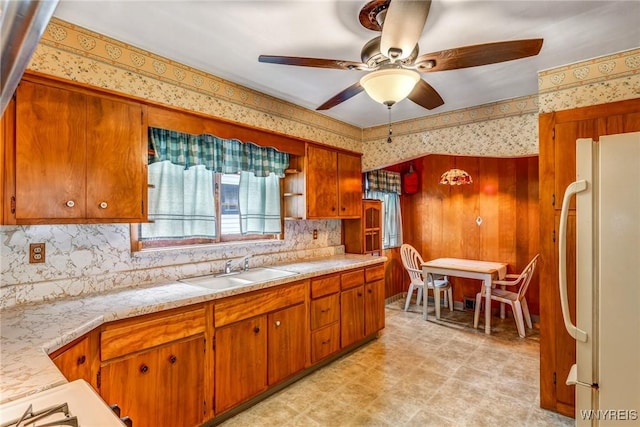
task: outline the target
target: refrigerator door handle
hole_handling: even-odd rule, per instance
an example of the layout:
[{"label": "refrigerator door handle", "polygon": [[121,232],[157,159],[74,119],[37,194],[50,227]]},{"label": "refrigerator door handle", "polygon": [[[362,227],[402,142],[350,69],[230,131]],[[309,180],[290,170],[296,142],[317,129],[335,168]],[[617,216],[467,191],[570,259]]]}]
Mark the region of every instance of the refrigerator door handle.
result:
[{"label": "refrigerator door handle", "polygon": [[570,184],[567,188],[564,195],[561,211],[559,229],[559,289],[561,306],[564,323],[568,333],[575,339],[582,342],[587,342],[587,333],[579,328],[571,322],[567,291],[566,256],[566,235],[567,221],[570,199],[576,194],[587,189],[587,182],[583,179]]}]

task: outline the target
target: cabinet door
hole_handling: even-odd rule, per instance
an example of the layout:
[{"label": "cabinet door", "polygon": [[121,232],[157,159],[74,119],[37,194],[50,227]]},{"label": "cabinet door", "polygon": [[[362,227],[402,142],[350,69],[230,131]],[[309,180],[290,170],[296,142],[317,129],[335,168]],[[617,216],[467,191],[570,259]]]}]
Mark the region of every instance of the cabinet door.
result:
[{"label": "cabinet door", "polygon": [[365,318],[364,309],[365,305],[364,300],[364,285],[363,285],[341,292],[341,344],[342,348],[346,347],[364,338],[365,337],[364,316]]},{"label": "cabinet door", "polygon": [[[161,380],[156,398],[157,426],[197,426],[202,422],[206,410],[204,396],[204,376],[205,344],[203,336],[186,341],[168,345],[158,348],[158,369],[161,374]],[[138,425],[132,417],[134,425]]]},{"label": "cabinet door", "polygon": [[136,427],[153,426],[193,426],[201,424],[204,410],[204,390],[203,386],[204,374],[204,338],[198,337],[189,340],[170,344],[102,366],[102,376],[101,395],[108,404],[119,404],[123,416],[129,416]]},{"label": "cabinet door", "polygon": [[305,323],[306,312],[304,304],[299,304],[268,315],[268,381],[270,385],[278,382],[304,369],[306,362],[306,321]]},{"label": "cabinet door", "polygon": [[146,191],[146,160],[143,154],[142,115],[141,105],[97,97],[87,96],[87,132],[86,136],[87,146],[87,218],[110,218],[139,220],[143,219],[143,191]]},{"label": "cabinet door", "polygon": [[384,280],[378,280],[365,285],[365,336],[368,336],[384,328],[385,324],[384,299]]},{"label": "cabinet door", "polygon": [[307,184],[306,188],[307,196],[307,217],[325,218],[338,217],[338,187],[337,152],[323,149],[318,147],[310,146],[307,149]]},{"label": "cabinet door", "polygon": [[89,336],[87,336],[79,341],[73,346],[52,359],[54,363],[69,382],[73,381],[77,379],[82,379],[95,386],[93,371],[91,368],[94,353],[91,348]]},{"label": "cabinet door", "polygon": [[355,156],[343,153],[338,153],[338,183],[339,205],[339,216],[344,217],[360,217],[361,213],[362,191],[361,160],[359,156]]},{"label": "cabinet door", "polygon": [[215,412],[219,414],[263,391],[267,388],[267,320],[266,316],[260,316],[221,327],[216,329],[215,336],[216,347],[215,354]]},{"label": "cabinet door", "polygon": [[85,218],[86,152],[85,142],[86,108],[86,95],[58,88],[22,81],[19,86],[16,95],[16,221],[45,218],[64,218],[68,219]]}]

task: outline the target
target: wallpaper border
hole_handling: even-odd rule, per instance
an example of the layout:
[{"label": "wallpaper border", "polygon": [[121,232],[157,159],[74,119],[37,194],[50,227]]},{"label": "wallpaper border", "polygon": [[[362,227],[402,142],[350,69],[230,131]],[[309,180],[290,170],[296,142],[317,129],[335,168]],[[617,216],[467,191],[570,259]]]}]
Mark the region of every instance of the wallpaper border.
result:
[{"label": "wallpaper border", "polygon": [[317,113],[296,105],[228,81],[216,76],[152,53],[53,17],[40,41],[40,44],[85,57],[147,77],[206,95],[218,98],[248,108],[271,114],[306,125],[311,125],[349,138],[361,140],[361,129],[357,127]]},{"label": "wallpaper border", "polygon": [[617,79],[637,74],[640,74],[640,48],[636,48],[592,59],[578,62],[555,68],[541,71],[538,74],[538,84],[539,88],[538,93],[541,94],[569,89],[578,86],[590,85],[613,79]]}]

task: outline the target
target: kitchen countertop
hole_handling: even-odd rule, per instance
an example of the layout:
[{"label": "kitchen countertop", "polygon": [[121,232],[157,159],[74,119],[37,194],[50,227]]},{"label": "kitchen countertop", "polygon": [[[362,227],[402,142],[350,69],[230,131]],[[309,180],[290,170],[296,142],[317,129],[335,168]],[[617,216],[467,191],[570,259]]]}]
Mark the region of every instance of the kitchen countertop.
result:
[{"label": "kitchen countertop", "polygon": [[199,303],[301,280],[320,274],[324,274],[376,264],[385,261],[385,257],[346,254],[325,258],[305,260],[290,263],[265,266],[288,270],[298,274],[260,283],[218,291],[174,281],[159,284],[123,289],[102,293],[18,306],[2,310],[0,314],[0,404],[68,382],[47,355],[104,323],[112,321]]}]

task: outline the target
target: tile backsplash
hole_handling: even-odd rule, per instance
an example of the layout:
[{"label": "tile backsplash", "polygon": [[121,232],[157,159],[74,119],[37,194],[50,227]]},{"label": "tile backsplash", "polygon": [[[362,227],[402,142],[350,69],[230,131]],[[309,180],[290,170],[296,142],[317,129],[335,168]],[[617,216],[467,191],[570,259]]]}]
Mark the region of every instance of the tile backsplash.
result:
[{"label": "tile backsplash", "polygon": [[[312,221],[285,221],[285,239],[277,241],[233,243],[178,250],[156,250],[130,253],[129,224],[0,226],[0,308],[26,303],[104,291],[119,288],[171,281],[184,277],[203,275],[223,271],[226,260],[232,259],[234,269],[239,267],[243,257],[249,255],[251,267],[343,253],[345,249],[341,245],[341,225],[339,220],[316,220]],[[28,253],[29,243],[46,243],[46,263],[28,264]],[[313,229],[318,229],[318,239],[313,239]]]}]

